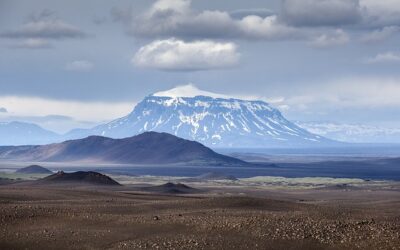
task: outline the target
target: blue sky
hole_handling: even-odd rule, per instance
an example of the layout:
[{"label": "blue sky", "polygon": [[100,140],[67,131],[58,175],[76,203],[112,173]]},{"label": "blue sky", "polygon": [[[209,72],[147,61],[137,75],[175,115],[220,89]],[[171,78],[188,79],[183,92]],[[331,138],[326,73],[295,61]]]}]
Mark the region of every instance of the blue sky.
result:
[{"label": "blue sky", "polygon": [[373,0],[286,0],[282,1],[252,0],[245,1],[165,0],[102,1],[0,0],[0,110],[0,120],[24,120],[36,122],[48,128],[62,132],[74,127],[85,127],[125,115],[146,95],[191,82],[201,89],[238,97],[263,99],[275,105],[291,120],[372,124],[400,128],[400,2],[396,0],[377,1]]}]

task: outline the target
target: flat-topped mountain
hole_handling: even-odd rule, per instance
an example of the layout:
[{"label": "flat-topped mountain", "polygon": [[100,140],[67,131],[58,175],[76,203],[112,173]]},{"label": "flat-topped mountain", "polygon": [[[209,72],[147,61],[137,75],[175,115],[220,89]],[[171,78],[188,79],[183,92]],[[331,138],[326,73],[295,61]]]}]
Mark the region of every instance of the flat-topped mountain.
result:
[{"label": "flat-topped mountain", "polygon": [[5,147],[0,149],[0,159],[7,159],[42,162],[99,162],[135,164],[172,164],[181,163],[197,165],[242,165],[247,163],[237,159],[219,154],[197,142],[183,139],[166,133],[148,132],[135,136],[122,139],[115,139],[99,136],[92,136],[82,139],[66,141],[61,143],[38,146]]},{"label": "flat-topped mountain", "polygon": [[88,130],[74,130],[65,136],[74,139],[89,135],[100,135],[115,138],[123,138],[139,134],[148,131],[166,132],[185,139],[198,141],[209,147],[251,147],[255,148],[262,147],[278,147],[323,146],[335,144],[335,142],[309,132],[286,119],[278,109],[261,100],[242,100],[200,90],[192,85],[178,87],[168,91],[160,92],[150,95],[136,105],[132,112],[126,116]]},{"label": "flat-topped mountain", "polygon": [[46,168],[42,167],[38,165],[32,165],[30,166],[16,170],[16,173],[27,174],[51,174],[54,173]]},{"label": "flat-topped mountain", "polygon": [[70,173],[66,173],[62,171],[60,171],[56,173],[46,177],[40,180],[41,183],[45,182],[61,184],[64,183],[78,183],[82,184],[103,185],[120,185],[120,184],[108,176],[96,172],[88,171],[90,172],[81,171]]}]

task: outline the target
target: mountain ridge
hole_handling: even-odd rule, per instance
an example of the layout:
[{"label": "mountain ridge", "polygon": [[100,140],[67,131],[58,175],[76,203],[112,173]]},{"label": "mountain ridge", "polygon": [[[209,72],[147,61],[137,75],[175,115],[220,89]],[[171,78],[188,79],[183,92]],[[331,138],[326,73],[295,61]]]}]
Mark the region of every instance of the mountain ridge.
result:
[{"label": "mountain ridge", "polygon": [[328,121],[310,121],[306,122],[296,121],[295,123],[299,126],[313,133],[339,141],[345,141],[351,143],[398,143],[400,140],[400,128],[381,127],[373,125],[352,123],[343,123]]},{"label": "mountain ridge", "polygon": [[[336,145],[340,143],[316,134],[311,133],[285,118],[280,111],[264,101],[258,100],[246,100],[201,90],[190,84],[185,86],[181,86],[165,91],[157,92],[147,96],[135,106],[131,113],[125,116],[89,129],[74,129],[63,135],[54,135],[43,141],[28,143],[22,143],[22,145],[44,144],[79,139],[94,135],[118,139],[131,137],[148,131],[165,132],[189,140],[197,141],[209,147],[216,148],[264,148],[287,147],[316,147]],[[10,145],[21,145],[21,143],[10,143]],[[0,145],[7,145],[6,143],[2,143],[0,138]],[[29,136],[24,139],[28,140]]]},{"label": "mountain ridge", "polygon": [[0,145],[26,145],[45,144],[54,142],[60,139],[60,135],[54,132],[45,129],[33,123],[14,121],[12,122],[0,122]]}]

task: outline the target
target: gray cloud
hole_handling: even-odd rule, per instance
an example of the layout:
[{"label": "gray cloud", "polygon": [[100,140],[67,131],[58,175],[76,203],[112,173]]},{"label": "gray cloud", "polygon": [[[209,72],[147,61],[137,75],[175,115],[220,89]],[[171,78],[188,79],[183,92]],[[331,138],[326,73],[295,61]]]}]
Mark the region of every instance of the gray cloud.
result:
[{"label": "gray cloud", "polygon": [[387,27],[383,27],[385,28],[375,30],[366,34],[362,36],[361,41],[365,43],[375,43],[383,41],[392,36],[400,31],[400,27],[396,26],[391,26]]},{"label": "gray cloud", "polygon": [[[375,17],[384,11],[388,13],[390,9],[387,4],[383,7],[370,0],[282,0],[281,13],[275,13],[268,9],[240,9],[229,12],[217,10],[207,10],[197,11],[192,8],[190,0],[158,0],[139,15],[133,16],[131,8],[121,9],[115,8],[111,9],[111,15],[114,20],[125,24],[126,32],[131,35],[139,38],[156,39],[164,39],[172,37],[188,40],[211,39],[231,39],[272,41],[291,40],[304,40],[319,48],[324,48],[346,44],[350,40],[344,27],[352,29],[358,29],[362,35],[374,29],[379,30],[360,39],[370,41],[388,38],[395,30],[394,26],[389,27],[381,26],[382,21]],[[397,12],[392,8],[389,17]],[[341,34],[336,30],[342,30]]]},{"label": "gray cloud", "polygon": [[397,0],[378,1],[374,0],[283,0],[282,5],[282,11],[280,17],[282,21],[290,25],[300,27],[310,27],[333,26],[337,28],[344,26],[350,26],[354,28],[371,29],[382,29],[385,27],[400,25],[400,6]]},{"label": "gray cloud", "polygon": [[7,109],[2,107],[0,107],[0,113],[8,113]]},{"label": "gray cloud", "polygon": [[43,21],[39,21],[31,22],[27,23],[16,29],[7,31],[0,34],[1,37],[6,38],[37,38],[56,39],[77,38],[81,38],[85,37],[85,33],[73,26],[62,21],[58,20],[47,20]]},{"label": "gray cloud", "polygon": [[362,17],[361,9],[358,0],[283,0],[282,7],[282,19],[289,24],[296,26],[338,26],[358,23]]},{"label": "gray cloud", "polygon": [[111,10],[116,20],[123,21],[128,25],[128,33],[137,37],[154,38],[176,37],[190,39],[219,38],[226,38],[260,40],[272,40],[301,39],[305,37],[307,32],[286,25],[280,22],[276,15],[266,14],[264,9],[262,16],[257,15],[255,10],[247,10],[249,15],[244,16],[245,10],[237,12],[243,16],[241,19],[234,19],[229,12],[214,10],[207,10],[200,12],[196,12],[191,9],[190,1],[180,0],[159,0],[152,5],[145,13],[137,17],[131,19],[128,13],[115,10]]},{"label": "gray cloud", "polygon": [[400,6],[398,0],[387,0],[383,1],[369,0],[359,0],[363,10],[363,25],[367,27],[374,28],[380,28],[388,26],[400,26]]},{"label": "gray cloud", "polygon": [[111,16],[113,21],[116,22],[128,23],[132,22],[133,18],[133,14],[132,7],[125,8],[113,7],[112,9],[111,7],[110,14]]},{"label": "gray cloud", "polygon": [[31,15],[28,21],[19,27],[14,29],[8,30],[0,33],[0,37],[14,39],[71,39],[82,38],[87,36],[83,31],[78,28],[55,17],[54,13],[47,10],[45,10],[40,13],[36,15]]}]

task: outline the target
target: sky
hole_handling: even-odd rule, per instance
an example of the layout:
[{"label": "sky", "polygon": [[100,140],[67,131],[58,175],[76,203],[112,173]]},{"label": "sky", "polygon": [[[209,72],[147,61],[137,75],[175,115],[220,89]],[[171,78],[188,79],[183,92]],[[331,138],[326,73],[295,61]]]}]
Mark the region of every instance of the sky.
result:
[{"label": "sky", "polygon": [[89,127],[128,114],[146,95],[190,83],[203,90],[241,98],[265,100],[281,110],[288,119],[296,121],[326,121],[400,127],[400,0],[229,0],[160,0],[156,1],[142,0],[55,1],[51,0],[0,0],[0,121],[16,120],[33,122],[60,133],[76,127]]}]

